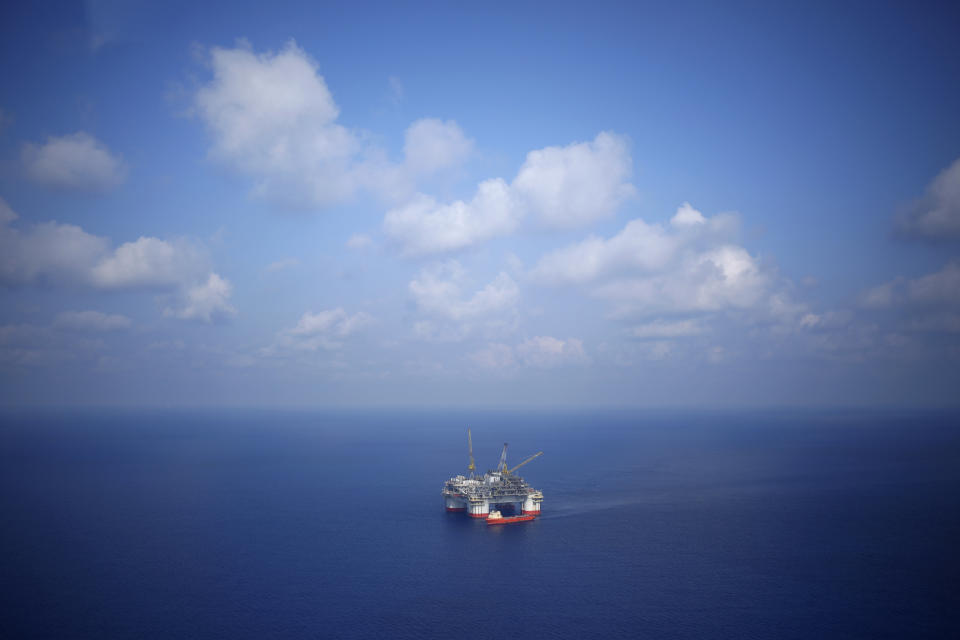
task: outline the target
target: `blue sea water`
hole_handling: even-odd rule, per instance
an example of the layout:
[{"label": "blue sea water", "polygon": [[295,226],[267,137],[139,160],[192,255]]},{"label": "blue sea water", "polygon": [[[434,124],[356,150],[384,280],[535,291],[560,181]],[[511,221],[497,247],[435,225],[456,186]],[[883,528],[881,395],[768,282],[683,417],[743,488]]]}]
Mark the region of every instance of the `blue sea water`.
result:
[{"label": "blue sea water", "polygon": [[[86,410],[0,413],[0,526],[2,590],[0,636],[12,638],[330,637],[335,638],[939,638],[960,637],[960,415],[948,413],[817,411],[688,412],[548,411],[434,411]],[[493,467],[503,441],[510,442],[510,461],[543,449],[522,474],[545,494],[542,518],[523,525],[496,527],[442,510],[442,481],[466,469],[465,428],[472,427],[478,466]]]}]

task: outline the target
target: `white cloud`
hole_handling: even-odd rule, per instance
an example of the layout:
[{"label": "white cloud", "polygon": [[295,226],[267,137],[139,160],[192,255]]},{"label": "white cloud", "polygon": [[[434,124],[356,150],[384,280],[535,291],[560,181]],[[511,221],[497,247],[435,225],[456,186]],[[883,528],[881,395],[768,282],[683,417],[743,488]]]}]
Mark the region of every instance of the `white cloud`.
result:
[{"label": "white cloud", "polygon": [[784,318],[795,316],[804,308],[792,302],[784,291],[777,290],[775,274],[761,266],[759,260],[729,239],[736,219],[726,214],[707,218],[684,202],[673,217],[669,229],[657,224],[649,224],[640,219],[631,220],[621,232],[608,239],[592,236],[580,242],[547,254],[540,259],[530,273],[534,281],[550,285],[584,285],[593,295],[613,302],[615,314],[645,316],[668,313],[713,312],[728,309],[753,309]]},{"label": "white cloud", "polygon": [[108,332],[129,329],[132,325],[132,320],[127,316],[116,314],[108,314],[91,310],[85,311],[66,311],[59,314],[54,322],[54,326],[73,330],[99,332]]},{"label": "white cloud", "polygon": [[462,291],[462,283],[465,273],[460,264],[454,260],[422,269],[417,278],[409,283],[409,289],[421,311],[433,315],[455,320],[464,320],[497,313],[514,308],[519,299],[519,288],[514,280],[505,272],[500,272],[494,280],[468,298],[464,298]]},{"label": "white cloud", "polygon": [[23,146],[21,157],[28,178],[37,183],[56,188],[83,192],[102,193],[119,186],[125,180],[126,168],[120,156],[113,154],[101,141],[83,131],[60,137],[50,136],[43,145],[28,143]]},{"label": "white cloud", "polygon": [[924,195],[899,222],[900,230],[909,235],[932,240],[960,239],[960,160],[959,158],[937,176],[927,188]]},{"label": "white cloud", "polygon": [[266,350],[269,355],[276,352],[278,348],[291,349],[301,351],[331,350],[340,348],[344,339],[352,335],[373,322],[373,317],[363,311],[350,315],[340,307],[330,310],[304,313],[293,328],[283,330],[278,335],[275,346]]},{"label": "white cloud", "polygon": [[591,236],[580,242],[552,252],[542,257],[531,273],[534,279],[546,284],[581,284],[624,273],[638,272],[654,274],[667,268],[684,252],[706,246],[714,246],[727,240],[736,227],[736,220],[732,215],[723,214],[707,219],[688,203],[683,203],[671,220],[671,230],[659,224],[649,224],[639,218],[629,221],[621,232],[608,239]]},{"label": "white cloud", "polygon": [[595,295],[616,303],[616,313],[623,315],[646,315],[665,312],[709,312],[727,309],[758,309],[764,302],[769,311],[771,277],[760,269],[758,262],[741,247],[725,246],[711,251],[686,257],[673,269],[653,275],[620,278],[600,285],[594,290]]},{"label": "white cloud", "polygon": [[24,285],[35,285],[90,284],[92,280],[92,269],[108,252],[110,243],[107,239],[89,234],[78,226],[53,222],[47,222],[30,226],[21,231],[4,224],[0,225],[0,284],[11,286]]},{"label": "white cloud", "polygon": [[700,211],[693,208],[689,202],[684,202],[678,209],[674,216],[671,219],[671,224],[676,227],[688,227],[706,224],[707,221]]},{"label": "white cloud", "polygon": [[215,47],[210,50],[211,81],[196,93],[195,102],[197,110],[213,136],[212,156],[256,179],[255,193],[263,196],[324,206],[342,201],[351,195],[357,186],[351,165],[361,149],[361,142],[355,134],[336,122],[339,110],[317,66],[292,40],[280,52],[257,54],[245,46],[229,49]]},{"label": "white cloud", "polygon": [[415,122],[406,130],[404,147],[405,163],[412,173],[427,175],[462,163],[470,154],[473,148],[473,141],[467,138],[456,122],[451,120],[445,121],[433,118],[424,118]]},{"label": "white cloud", "polygon": [[27,226],[22,229],[12,227],[9,223],[17,218],[8,206],[0,226],[0,286],[47,286],[84,287],[101,290],[151,290],[166,293],[179,300],[175,307],[166,310],[167,315],[208,320],[232,313],[232,308],[226,301],[232,291],[229,283],[211,270],[204,252],[196,246],[183,240],[167,241],[145,236],[112,249],[109,239],[88,233],[78,226],[49,222]]},{"label": "white cloud", "polygon": [[629,182],[631,164],[626,142],[614,134],[602,132],[592,142],[572,144],[566,147],[551,147],[531,152],[511,185],[498,178],[481,181],[471,201],[458,200],[448,204],[442,203],[427,195],[419,194],[410,201],[387,212],[383,226],[386,235],[400,245],[402,254],[409,256],[450,252],[470,247],[495,237],[513,233],[527,214],[531,213],[546,226],[570,228],[613,215],[623,200],[635,193]]},{"label": "white cloud", "polygon": [[190,280],[206,271],[206,261],[197,249],[184,242],[170,242],[151,237],[140,237],[138,240],[122,244],[98,262],[92,269],[92,276],[94,284],[99,287],[108,289],[141,288],[168,289]]},{"label": "white cloud", "polygon": [[206,281],[192,286],[183,291],[178,305],[164,309],[164,315],[184,319],[200,320],[208,323],[235,315],[237,311],[229,302],[232,291],[232,285],[216,273],[210,273]]},{"label": "white cloud", "polygon": [[534,279],[547,284],[586,283],[608,275],[631,270],[654,272],[662,268],[674,258],[682,243],[679,235],[671,235],[659,225],[649,225],[641,219],[629,221],[620,233],[607,240],[592,235],[579,243],[551,252],[540,259],[531,274]]},{"label": "white cloud", "polygon": [[342,337],[350,335],[369,322],[369,316],[363,312],[359,312],[351,316],[341,308],[328,311],[322,311],[317,313],[307,312],[301,317],[297,325],[289,331],[292,335],[305,336],[312,336],[320,334],[330,334]]},{"label": "white cloud", "polygon": [[458,341],[479,330],[490,337],[512,330],[517,323],[517,307],[520,297],[519,286],[507,272],[500,272],[493,280],[471,294],[466,289],[466,273],[458,262],[452,261],[427,266],[409,283],[408,288],[420,312],[424,317],[416,321],[413,326],[414,333],[418,338],[434,341]]},{"label": "white cloud", "polygon": [[612,216],[623,201],[635,194],[635,189],[629,182],[632,171],[632,163],[627,143],[623,137],[607,132],[600,132],[592,142],[575,143],[564,147],[550,147],[530,152],[513,182],[513,188],[540,220],[550,226],[565,228],[577,227]]},{"label": "white cloud", "polygon": [[404,255],[420,255],[447,252],[464,248],[493,237],[510,233],[517,228],[521,214],[510,188],[500,178],[482,182],[471,202],[457,201],[450,204],[441,204],[428,196],[420,195],[404,206],[388,211],[384,220],[384,231],[392,239],[400,244]]},{"label": "white cloud", "polygon": [[194,105],[212,137],[211,157],[255,179],[254,195],[296,206],[326,207],[349,200],[358,190],[369,190],[393,200],[410,197],[415,176],[428,174],[461,162],[473,146],[455,122],[427,119],[415,121],[406,132],[405,163],[391,162],[383,151],[372,144],[370,135],[347,128],[338,122],[340,110],[316,64],[293,40],[278,52],[255,53],[246,43],[233,48],[210,48],[209,59],[212,78],[195,93]]},{"label": "white cloud", "polygon": [[573,338],[563,340],[548,336],[535,336],[524,341],[513,347],[500,343],[490,343],[485,347],[468,355],[469,359],[482,368],[496,370],[507,370],[516,365],[529,367],[546,368],[575,364],[583,364],[589,362],[581,340]]}]

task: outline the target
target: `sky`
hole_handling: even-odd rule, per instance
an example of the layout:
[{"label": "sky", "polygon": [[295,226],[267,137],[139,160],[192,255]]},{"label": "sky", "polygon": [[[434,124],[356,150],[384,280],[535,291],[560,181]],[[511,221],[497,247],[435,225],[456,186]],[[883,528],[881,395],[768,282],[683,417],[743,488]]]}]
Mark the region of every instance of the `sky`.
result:
[{"label": "sky", "polygon": [[217,3],[95,1],[3,4],[0,15],[0,401],[2,405],[703,407],[864,406],[956,407],[960,402],[960,12],[949,3],[480,3]]}]

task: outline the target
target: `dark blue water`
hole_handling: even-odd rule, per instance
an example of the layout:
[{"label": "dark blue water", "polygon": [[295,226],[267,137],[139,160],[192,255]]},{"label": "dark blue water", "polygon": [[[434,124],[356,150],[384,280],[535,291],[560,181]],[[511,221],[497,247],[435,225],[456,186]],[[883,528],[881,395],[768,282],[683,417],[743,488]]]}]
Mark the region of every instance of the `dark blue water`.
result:
[{"label": "dark blue water", "polygon": [[[768,412],[685,413],[127,411],[85,411],[0,414],[0,523],[3,637],[98,638],[426,637],[637,638],[960,638],[960,416],[942,413]],[[546,453],[523,469],[526,478],[545,492],[544,515],[534,523],[496,528],[442,510],[440,491],[444,479],[466,469],[465,427],[472,426],[479,467],[493,466],[503,441],[509,441],[512,462],[541,449]]]}]

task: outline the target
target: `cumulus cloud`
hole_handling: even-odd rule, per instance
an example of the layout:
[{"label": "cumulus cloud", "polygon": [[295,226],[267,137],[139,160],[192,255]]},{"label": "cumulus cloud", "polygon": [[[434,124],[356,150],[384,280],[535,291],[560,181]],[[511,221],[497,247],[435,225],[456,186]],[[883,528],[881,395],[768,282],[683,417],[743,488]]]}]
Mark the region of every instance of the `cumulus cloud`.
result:
[{"label": "cumulus cloud", "polygon": [[339,110],[322,76],[318,74],[316,64],[292,41],[278,53],[255,54],[247,45],[231,49],[215,47],[210,50],[211,81],[195,94],[196,109],[212,134],[211,156],[258,180],[254,192],[265,196],[290,200],[299,199],[313,204],[328,205],[348,198],[357,186],[350,166],[362,147],[358,136],[336,122]]},{"label": "cumulus cloud", "polygon": [[639,218],[628,222],[622,231],[608,239],[591,236],[580,242],[549,253],[540,259],[531,274],[536,280],[550,284],[583,284],[607,277],[630,272],[656,273],[668,267],[683,251],[725,242],[732,236],[737,226],[736,218],[728,214],[721,214],[708,219],[686,202],[680,206],[667,227],[659,224],[649,224]]},{"label": "cumulus cloud", "polygon": [[27,143],[22,147],[21,157],[27,177],[37,183],[54,188],[81,192],[96,193],[106,192],[120,185],[125,180],[126,170],[122,157],[111,152],[104,144],[88,133],[82,131],[60,137],[51,136],[42,144]]},{"label": "cumulus cloud", "polygon": [[420,310],[430,314],[457,320],[469,319],[503,311],[514,307],[519,299],[519,288],[514,280],[505,272],[500,272],[494,280],[468,298],[463,297],[462,288],[465,272],[457,260],[424,268],[416,279],[409,283],[409,289]]},{"label": "cumulus cloud", "polygon": [[661,311],[679,312],[698,311],[717,311],[729,308],[750,309],[767,301],[772,278],[761,269],[757,260],[740,246],[726,245],[709,251],[684,257],[674,268],[655,274],[623,277],[601,285],[595,290],[597,295],[616,302],[621,312],[643,314]]},{"label": "cumulus cloud", "polygon": [[685,202],[680,205],[670,221],[671,225],[678,228],[691,227],[695,227],[707,224],[707,220],[700,211],[696,210],[689,202]]},{"label": "cumulus cloud", "polygon": [[122,244],[111,253],[103,257],[91,270],[92,282],[98,287],[108,289],[128,289],[137,288],[168,289],[190,280],[206,270],[206,261],[197,248],[184,241],[171,242],[152,237],[140,237],[138,240]]},{"label": "cumulus cloud", "polygon": [[632,165],[626,141],[616,134],[601,132],[592,142],[576,143],[563,147],[550,147],[530,152],[511,184],[500,178],[489,179],[480,183],[472,200],[441,203],[429,196],[419,194],[406,204],[388,211],[384,220],[384,232],[398,245],[404,255],[421,255],[456,251],[515,231],[526,216],[532,213],[544,226],[570,228],[612,216],[623,201],[635,192],[629,181]]},{"label": "cumulus cloud", "polygon": [[210,273],[206,281],[189,287],[183,292],[181,298],[176,306],[169,307],[164,310],[164,315],[185,319],[199,320],[208,323],[236,315],[236,310],[229,302],[232,291],[232,285],[216,273]]},{"label": "cumulus cloud", "polygon": [[534,268],[531,275],[536,280],[550,284],[583,284],[608,275],[634,270],[653,272],[661,269],[673,259],[682,244],[681,237],[671,234],[659,225],[649,225],[641,219],[629,221],[620,233],[608,239],[591,236],[580,242],[554,251],[541,258]]},{"label": "cumulus cloud", "polygon": [[255,180],[254,194],[295,206],[326,207],[345,201],[363,188],[393,199],[410,195],[413,180],[419,175],[432,173],[462,161],[473,146],[455,122],[428,118],[413,123],[407,131],[404,163],[390,162],[383,151],[371,143],[369,135],[349,129],[338,122],[340,111],[316,63],[293,40],[278,52],[255,53],[246,43],[234,48],[210,48],[209,57],[212,79],[197,91],[194,101],[196,111],[208,128],[212,141],[210,156]]},{"label": "cumulus cloud", "polygon": [[575,338],[561,339],[549,336],[536,336],[523,341],[514,347],[501,343],[489,343],[483,348],[468,355],[469,359],[482,368],[496,370],[504,370],[516,366],[543,368],[552,368],[565,365],[583,364],[589,361],[581,341]]},{"label": "cumulus cloud", "polygon": [[427,266],[409,283],[408,288],[419,312],[425,317],[414,324],[414,333],[420,338],[429,340],[452,341],[462,340],[476,329],[489,334],[502,332],[513,327],[516,321],[520,290],[515,280],[505,272],[500,272],[493,280],[471,294],[465,293],[466,273],[458,261],[451,261]]},{"label": "cumulus cloud", "polygon": [[107,239],[89,234],[78,226],[53,222],[46,222],[29,226],[22,231],[5,224],[0,227],[0,284],[9,286],[26,285],[50,286],[68,284],[93,284],[92,270],[100,260],[107,256],[110,244]]},{"label": "cumulus cloud", "polygon": [[805,329],[818,339],[816,346],[829,355],[862,360],[868,357],[881,355],[900,358],[941,357],[956,349],[955,335],[960,332],[960,259],[948,262],[938,270],[912,278],[900,276],[860,292],[858,322],[850,312],[807,314],[801,319]]},{"label": "cumulus cloud", "polygon": [[937,176],[927,188],[924,196],[913,205],[906,214],[901,217],[898,224],[900,231],[909,236],[932,240],[953,240],[960,239],[960,160],[959,158]]},{"label": "cumulus cloud", "polygon": [[85,311],[66,311],[59,314],[54,321],[54,326],[78,331],[101,332],[109,332],[129,329],[132,325],[132,320],[127,316],[116,314],[108,314],[91,310]]},{"label": "cumulus cloud", "polygon": [[288,349],[300,351],[333,350],[342,347],[344,339],[356,333],[373,322],[373,317],[364,312],[358,312],[351,315],[339,307],[335,309],[304,313],[294,327],[280,331],[275,346],[266,350],[269,355],[280,349]]},{"label": "cumulus cloud", "polygon": [[860,297],[861,305],[867,308],[879,309],[904,306],[934,308],[939,307],[960,307],[960,261],[954,259],[938,271],[913,279],[899,277],[864,291]]},{"label": "cumulus cloud", "polygon": [[233,310],[226,301],[231,291],[229,283],[211,270],[204,252],[194,244],[181,240],[168,241],[148,236],[113,248],[109,239],[88,233],[78,226],[50,221],[18,228],[10,226],[17,216],[0,200],[0,286],[74,287],[113,291],[122,290],[153,291],[167,295],[178,301],[165,312],[176,317],[208,320],[232,314]]},{"label": "cumulus cloud", "polygon": [[461,164],[470,154],[473,148],[473,141],[467,138],[457,123],[451,120],[444,121],[436,118],[424,118],[415,122],[406,130],[404,149],[406,167],[416,174],[428,175],[447,168]]},{"label": "cumulus cloud", "polygon": [[797,315],[804,307],[791,302],[786,292],[776,289],[777,279],[772,271],[763,267],[758,259],[733,241],[732,232],[737,225],[734,217],[722,214],[708,219],[685,202],[677,211],[668,226],[647,223],[640,219],[631,220],[618,234],[606,239],[594,236],[547,254],[540,259],[530,273],[534,281],[549,285],[583,285],[594,295],[613,302],[615,314],[647,316],[668,313],[713,312],[728,309],[752,309],[783,317]]},{"label": "cumulus cloud", "polygon": [[626,140],[622,137],[608,132],[600,132],[593,141],[572,144],[564,147],[549,147],[531,152],[511,185],[539,219],[550,226],[565,228],[578,227],[612,216],[623,201],[636,193],[629,181],[632,173],[632,162]]},{"label": "cumulus cloud", "polygon": [[516,229],[519,223],[521,211],[509,186],[500,179],[491,179],[480,184],[474,197],[470,202],[456,201],[450,204],[440,204],[430,196],[420,195],[404,206],[388,211],[384,220],[384,231],[393,241],[400,244],[403,255],[421,255],[447,252],[464,248],[493,237],[510,233]]}]

